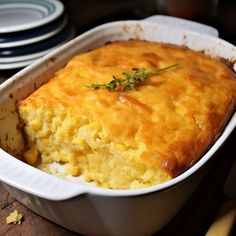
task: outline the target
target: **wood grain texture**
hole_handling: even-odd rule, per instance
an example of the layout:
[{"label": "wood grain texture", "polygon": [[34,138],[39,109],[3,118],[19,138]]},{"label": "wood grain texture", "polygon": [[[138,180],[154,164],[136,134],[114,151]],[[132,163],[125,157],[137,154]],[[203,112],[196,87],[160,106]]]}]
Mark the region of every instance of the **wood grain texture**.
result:
[{"label": "wood grain texture", "polygon": [[[77,235],[41,217],[25,207],[17,201],[0,185],[1,206],[5,206],[0,210],[0,235],[12,235],[17,236],[34,235],[39,236],[43,235],[52,236],[56,235],[58,236],[62,236],[66,235],[70,236]],[[6,217],[16,209],[17,209],[19,213],[24,215],[23,218],[22,224],[18,225],[10,224],[6,224]],[[4,198],[2,197],[4,194]]]}]

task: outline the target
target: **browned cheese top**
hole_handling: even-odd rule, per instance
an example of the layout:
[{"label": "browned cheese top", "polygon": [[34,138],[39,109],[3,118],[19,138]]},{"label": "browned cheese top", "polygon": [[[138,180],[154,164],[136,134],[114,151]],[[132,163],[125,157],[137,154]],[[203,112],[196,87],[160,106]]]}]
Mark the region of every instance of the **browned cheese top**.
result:
[{"label": "browned cheese top", "polygon": [[[198,52],[176,46],[136,40],[112,43],[98,49],[76,56],[47,83],[36,91],[22,103],[33,103],[31,104],[43,103],[45,107],[52,109],[65,109],[70,114],[81,114],[82,121],[85,117],[100,123],[102,128],[107,135],[107,139],[133,147],[139,143],[144,143],[146,147],[141,157],[149,166],[153,165],[166,171],[173,177],[180,173],[197,161],[221,133],[230,115],[235,110],[236,96],[236,83],[235,76],[229,68],[218,60],[210,58]],[[114,75],[121,78],[123,72],[133,73],[131,68],[160,68],[172,65],[178,63],[178,67],[152,75],[135,90],[128,90],[124,92],[120,90],[110,91],[103,89],[94,89],[85,87],[93,83],[109,83]]]}]

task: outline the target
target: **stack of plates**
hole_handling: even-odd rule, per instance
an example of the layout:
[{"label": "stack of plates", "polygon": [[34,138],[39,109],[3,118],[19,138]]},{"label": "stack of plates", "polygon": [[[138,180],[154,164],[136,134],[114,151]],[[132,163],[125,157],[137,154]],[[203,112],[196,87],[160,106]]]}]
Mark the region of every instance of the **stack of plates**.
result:
[{"label": "stack of plates", "polygon": [[74,37],[75,33],[74,27],[73,27],[67,22],[67,18],[64,12],[64,7],[62,3],[57,0],[0,0],[0,70],[16,69],[25,67],[62,44]]}]

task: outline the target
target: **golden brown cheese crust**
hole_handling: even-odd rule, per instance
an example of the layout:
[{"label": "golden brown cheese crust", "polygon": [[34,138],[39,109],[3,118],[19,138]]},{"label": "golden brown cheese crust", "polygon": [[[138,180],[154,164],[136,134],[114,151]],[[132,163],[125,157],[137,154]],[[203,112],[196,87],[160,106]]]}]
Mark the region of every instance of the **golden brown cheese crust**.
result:
[{"label": "golden brown cheese crust", "polygon": [[[41,106],[45,109],[64,110],[73,117],[80,117],[78,123],[82,124],[85,117],[94,121],[98,121],[104,131],[108,134],[107,138],[116,143],[122,143],[129,147],[134,147],[139,143],[143,143],[145,148],[140,157],[146,164],[162,170],[174,177],[197,161],[221,133],[224,126],[230,115],[235,108],[236,98],[236,83],[235,76],[229,68],[218,60],[207,57],[201,53],[185,48],[145,41],[131,40],[124,42],[115,42],[93,51],[79,55],[72,59],[65,68],[61,69],[50,82],[41,87],[30,96],[20,103],[20,107],[29,106],[33,108]],[[111,81],[113,75],[120,77],[123,71],[132,73],[131,68],[136,67],[149,69],[155,67],[160,68],[178,63],[178,68],[162,72],[152,76],[135,90],[129,90],[125,92],[102,89],[97,90],[85,87],[92,83],[107,83]]]}]

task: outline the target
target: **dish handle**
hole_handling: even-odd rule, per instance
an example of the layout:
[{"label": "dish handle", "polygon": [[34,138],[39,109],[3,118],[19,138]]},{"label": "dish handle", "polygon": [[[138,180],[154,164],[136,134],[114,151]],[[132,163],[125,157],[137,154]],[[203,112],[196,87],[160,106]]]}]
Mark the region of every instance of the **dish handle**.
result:
[{"label": "dish handle", "polygon": [[15,158],[0,148],[0,181],[10,186],[33,195],[39,197],[46,199],[55,201],[64,200],[86,193],[86,187],[75,183],[64,180],[44,172],[25,163]]},{"label": "dish handle", "polygon": [[167,24],[176,27],[182,28],[186,30],[209,35],[215,37],[219,37],[219,33],[217,29],[211,26],[196,22],[171,16],[161,15],[153,15],[142,20],[145,21],[156,23]]}]

